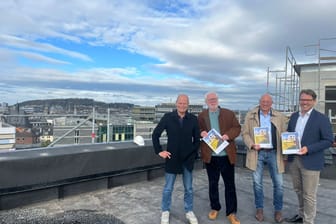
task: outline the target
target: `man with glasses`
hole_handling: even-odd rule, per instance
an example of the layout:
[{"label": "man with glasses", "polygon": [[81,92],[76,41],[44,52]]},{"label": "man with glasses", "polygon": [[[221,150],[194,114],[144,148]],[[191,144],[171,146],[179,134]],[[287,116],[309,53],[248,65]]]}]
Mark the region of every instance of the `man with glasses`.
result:
[{"label": "man with glasses", "polygon": [[210,130],[215,129],[220,135],[222,139],[228,141],[229,145],[222,151],[217,154],[203,141],[201,143],[201,155],[202,159],[205,164],[209,183],[209,194],[211,211],[209,212],[208,217],[211,221],[216,219],[221,208],[221,204],[220,204],[218,187],[220,176],[222,176],[225,187],[225,193],[226,215],[231,224],[240,224],[240,222],[236,216],[237,210],[237,200],[235,184],[234,167],[236,160],[236,150],[235,139],[240,133],[241,127],[234,113],[230,110],[224,108],[220,108],[219,106],[217,93],[213,92],[208,92],[205,96],[205,101],[208,108],[198,115],[198,119],[201,133],[201,137],[207,137]]},{"label": "man with glasses", "polygon": [[288,132],[297,132],[301,143],[301,149],[297,155],[288,155],[289,168],[291,173],[294,191],[296,192],[299,203],[298,214],[286,220],[289,222],[309,224],[313,224],[316,214],[316,198],[319,181],[320,173],[324,166],[324,150],[332,146],[333,140],[332,126],[327,116],[317,111],[313,108],[316,103],[317,94],[313,90],[309,89],[305,89],[300,91],[299,99],[300,111],[292,114],[288,124]]}]

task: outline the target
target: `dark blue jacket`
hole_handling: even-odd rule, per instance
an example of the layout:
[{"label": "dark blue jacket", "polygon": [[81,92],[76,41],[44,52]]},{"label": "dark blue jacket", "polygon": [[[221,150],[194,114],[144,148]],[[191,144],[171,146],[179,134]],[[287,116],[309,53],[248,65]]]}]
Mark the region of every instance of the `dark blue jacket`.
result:
[{"label": "dark blue jacket", "polygon": [[[313,109],[310,115],[304,130],[301,141],[301,147],[307,146],[308,152],[306,155],[300,156],[302,162],[305,169],[312,170],[322,170],[324,166],[324,150],[332,146],[333,140],[333,136],[332,127],[330,122],[328,118],[323,114]],[[294,132],[297,121],[299,116],[299,112],[296,112],[291,115],[288,125],[288,132]],[[294,159],[293,155],[288,156],[288,161],[290,162]]]},{"label": "dark blue jacket", "polygon": [[[153,146],[156,154],[160,153],[161,151],[166,150],[171,153],[171,159],[166,158],[165,168],[166,172],[171,173],[182,173],[182,167],[185,166],[190,172],[193,168],[194,162],[197,157],[200,141],[200,130],[198,124],[197,117],[194,115],[187,112],[183,119],[183,126],[180,125],[179,117],[176,110],[165,114],[156,127],[153,132],[152,136]],[[161,145],[159,140],[161,135],[165,129],[168,137],[167,145],[167,149],[163,149]]]}]

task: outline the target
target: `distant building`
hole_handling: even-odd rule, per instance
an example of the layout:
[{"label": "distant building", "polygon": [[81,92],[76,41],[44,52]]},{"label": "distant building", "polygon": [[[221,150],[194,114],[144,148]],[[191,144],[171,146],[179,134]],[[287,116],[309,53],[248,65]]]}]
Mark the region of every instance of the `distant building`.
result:
[{"label": "distant building", "polygon": [[[53,122],[54,122],[53,133],[53,138],[54,142],[57,141],[54,145],[60,145],[83,144],[87,144],[92,143],[93,138],[93,142],[97,142],[97,134],[93,135],[92,128],[92,121],[80,118],[64,117],[59,118],[55,118]],[[97,124],[94,124],[94,133],[98,133],[98,128]]]},{"label": "distant building", "polygon": [[7,116],[5,116],[5,122],[9,124],[16,127],[29,127],[29,123],[28,118],[23,110],[20,110],[20,108],[19,104],[17,104],[15,105],[10,107],[9,110],[9,115]]},{"label": "distant building", "polygon": [[132,110],[132,116],[133,120],[140,121],[152,121],[152,123],[155,119],[155,107],[143,106],[134,106]]},{"label": "distant building", "polygon": [[48,141],[52,142],[53,140],[53,122],[50,118],[50,120],[44,119],[46,118],[42,118],[40,119],[31,119],[29,120],[31,127],[30,125],[33,135],[36,136],[38,139],[38,143],[40,142],[44,142]]},{"label": "distant building", "polygon": [[35,138],[34,137],[32,131],[31,133],[31,129],[23,128],[16,127],[16,146],[21,148],[21,145],[31,146],[36,143],[37,143],[37,139]]},{"label": "distant building", "polygon": [[0,104],[0,115],[3,114],[8,114],[9,110],[8,103],[4,102]]},{"label": "distant building", "polygon": [[134,124],[134,136],[141,136],[145,139],[151,139],[153,131],[157,124],[152,122],[144,121],[135,121]]},{"label": "distant building", "polygon": [[[155,122],[157,122],[162,118],[165,113],[171,112],[176,109],[176,104],[174,103],[163,103],[159,105],[156,105],[155,108]],[[201,105],[189,105],[189,107],[188,111],[193,114],[197,116],[198,116],[198,114],[202,112],[203,108],[203,106]]]},{"label": "distant building", "polygon": [[[134,139],[134,126],[130,124],[125,124],[123,125],[110,125],[109,129],[108,131],[106,125],[102,126],[99,126],[98,131],[98,136],[97,141],[100,142],[106,142],[125,141],[129,141]],[[109,130],[109,139],[107,131],[108,132]]]},{"label": "distant building", "polygon": [[241,124],[245,123],[244,122],[245,117],[247,113],[246,109],[245,111],[243,110],[235,110],[234,112],[239,123]]},{"label": "distant building", "polygon": [[0,121],[0,151],[14,150],[15,148],[15,133],[16,135],[15,127],[12,126],[4,123]]},{"label": "distant building", "polygon": [[43,135],[41,136],[40,137],[40,142],[43,143],[49,142],[49,143],[54,141],[54,136],[52,135]]},{"label": "distant building", "polygon": [[111,125],[110,128],[110,141],[122,141],[133,140],[134,138],[134,126],[132,125]]}]

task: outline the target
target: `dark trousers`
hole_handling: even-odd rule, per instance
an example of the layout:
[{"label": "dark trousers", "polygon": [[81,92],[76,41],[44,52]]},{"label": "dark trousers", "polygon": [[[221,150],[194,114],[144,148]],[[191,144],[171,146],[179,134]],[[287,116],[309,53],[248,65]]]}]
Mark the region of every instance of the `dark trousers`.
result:
[{"label": "dark trousers", "polygon": [[219,187],[218,187],[220,175],[222,176],[224,182],[225,190],[226,215],[237,212],[237,200],[235,184],[234,165],[230,164],[229,160],[227,156],[212,156],[210,163],[205,164],[207,172],[209,184],[209,193],[210,203],[211,209],[219,211],[221,208],[219,197]]}]

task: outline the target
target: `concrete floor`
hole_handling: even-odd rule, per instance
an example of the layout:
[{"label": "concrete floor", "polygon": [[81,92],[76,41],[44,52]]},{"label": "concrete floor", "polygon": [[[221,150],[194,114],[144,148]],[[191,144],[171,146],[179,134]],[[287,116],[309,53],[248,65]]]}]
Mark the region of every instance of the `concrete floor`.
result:
[{"label": "concrete floor", "polygon": [[[156,224],[160,223],[160,215],[161,195],[164,179],[161,177],[150,181],[145,181],[104,190],[88,193],[66,198],[61,200],[56,200],[14,209],[0,211],[0,223],[13,224],[25,224],[53,223],[74,224],[87,223],[93,224],[97,223],[108,224]],[[251,224],[258,223],[254,217],[255,211],[252,187],[251,172],[244,168],[236,168],[236,182],[238,201],[238,211],[237,215],[242,224]],[[224,209],[220,214],[217,220],[213,221],[208,220],[207,215],[209,208],[207,176],[205,170],[194,170],[194,211],[199,220],[199,224],[207,224],[205,223],[217,224],[230,223],[226,220]],[[318,200],[316,224],[336,224],[336,180],[326,179],[321,179],[318,191]],[[180,224],[187,223],[184,213],[183,206],[183,188],[180,176],[176,181],[171,212],[171,224]],[[297,207],[297,200],[296,195],[292,190],[290,178],[289,174],[285,174],[284,177],[285,196],[283,213],[284,217],[289,217],[296,213]],[[267,173],[265,173],[264,183],[265,203],[265,219],[264,224],[274,223],[273,219],[272,192],[272,186],[271,181]],[[221,191],[222,205],[225,209],[223,194],[223,181],[220,184]]]}]

